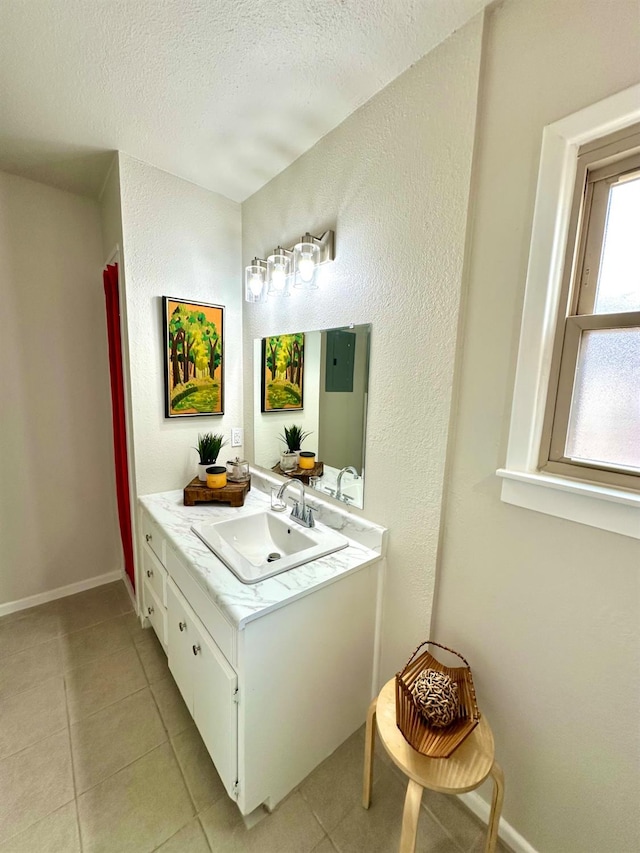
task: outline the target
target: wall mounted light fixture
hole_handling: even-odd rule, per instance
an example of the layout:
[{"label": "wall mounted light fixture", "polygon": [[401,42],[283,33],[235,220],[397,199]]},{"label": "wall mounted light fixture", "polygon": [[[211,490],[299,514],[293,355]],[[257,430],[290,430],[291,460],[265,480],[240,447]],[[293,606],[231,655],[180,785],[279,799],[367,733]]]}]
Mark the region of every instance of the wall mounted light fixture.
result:
[{"label": "wall mounted light fixture", "polygon": [[291,296],[291,286],[297,289],[306,290],[317,289],[316,279],[318,266],[335,259],[335,236],[333,231],[328,230],[320,237],[315,237],[308,232],[292,247],[288,249],[278,246],[266,260],[256,257],[245,269],[245,300],[249,302],[264,302],[268,296]]}]

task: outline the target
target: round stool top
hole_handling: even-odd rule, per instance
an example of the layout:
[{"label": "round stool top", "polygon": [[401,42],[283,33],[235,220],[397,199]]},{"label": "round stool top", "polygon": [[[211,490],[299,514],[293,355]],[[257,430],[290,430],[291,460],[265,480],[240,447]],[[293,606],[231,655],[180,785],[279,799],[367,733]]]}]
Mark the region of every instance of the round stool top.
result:
[{"label": "round stool top", "polygon": [[476,728],[448,758],[430,758],[419,753],[407,742],[396,724],[395,678],[391,678],[383,687],[378,697],[376,707],[376,721],[382,743],[392,760],[406,775],[423,787],[442,793],[458,794],[473,790],[488,777],[494,761],[494,744],[493,735],[486,718],[482,716]]}]

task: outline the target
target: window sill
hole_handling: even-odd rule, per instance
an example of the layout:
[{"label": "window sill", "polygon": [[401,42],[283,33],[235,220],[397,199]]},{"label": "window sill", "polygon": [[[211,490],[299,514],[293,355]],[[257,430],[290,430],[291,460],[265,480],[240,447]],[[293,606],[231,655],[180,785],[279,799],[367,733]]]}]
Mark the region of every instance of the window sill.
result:
[{"label": "window sill", "polygon": [[526,472],[499,468],[496,473],[503,479],[501,497],[503,502],[628,536],[640,540],[640,495],[624,490],[537,472]]}]

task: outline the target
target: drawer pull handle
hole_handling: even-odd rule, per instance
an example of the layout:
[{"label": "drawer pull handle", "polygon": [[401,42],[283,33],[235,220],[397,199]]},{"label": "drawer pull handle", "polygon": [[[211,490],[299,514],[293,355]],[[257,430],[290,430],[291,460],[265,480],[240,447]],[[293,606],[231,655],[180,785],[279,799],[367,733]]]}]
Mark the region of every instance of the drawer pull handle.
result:
[{"label": "drawer pull handle", "polygon": [[154,613],[154,609],[152,606],[148,606],[147,609],[149,617],[150,616]]},{"label": "drawer pull handle", "polygon": [[152,540],[152,535],[150,534],[146,534],[145,537],[146,541],[149,542]]},{"label": "drawer pull handle", "polygon": [[182,632],[187,628],[186,623],[184,623],[181,621],[179,621],[179,628],[180,632]]},{"label": "drawer pull handle", "polygon": [[153,570],[149,569],[148,569],[146,573],[148,578],[151,578],[153,575]]},{"label": "drawer pull handle", "polygon": [[196,655],[201,651],[201,647],[199,644],[197,645],[194,644],[192,647],[193,651],[193,654]]}]

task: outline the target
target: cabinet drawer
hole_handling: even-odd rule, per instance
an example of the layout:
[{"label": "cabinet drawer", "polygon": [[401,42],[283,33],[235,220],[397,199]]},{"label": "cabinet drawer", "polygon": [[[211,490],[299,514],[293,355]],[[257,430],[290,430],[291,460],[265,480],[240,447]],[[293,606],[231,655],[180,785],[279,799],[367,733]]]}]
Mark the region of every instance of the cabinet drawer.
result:
[{"label": "cabinet drawer", "polygon": [[165,540],[160,529],[149,517],[145,512],[142,512],[142,529],[143,539],[153,551],[163,565],[165,564]]},{"label": "cabinet drawer", "polygon": [[165,608],[154,590],[146,580],[143,585],[144,589],[144,614],[149,620],[164,648],[166,648],[167,642],[167,612]]},{"label": "cabinet drawer", "polygon": [[235,630],[227,620],[216,605],[202,589],[186,567],[178,557],[170,546],[166,548],[167,559],[166,564],[169,575],[191,607],[226,658],[233,666],[236,662],[235,645]]},{"label": "cabinet drawer", "polygon": [[142,549],[143,555],[143,581],[152,588],[165,608],[167,606],[166,589],[166,580],[167,574],[165,569],[155,555],[144,545]]}]

